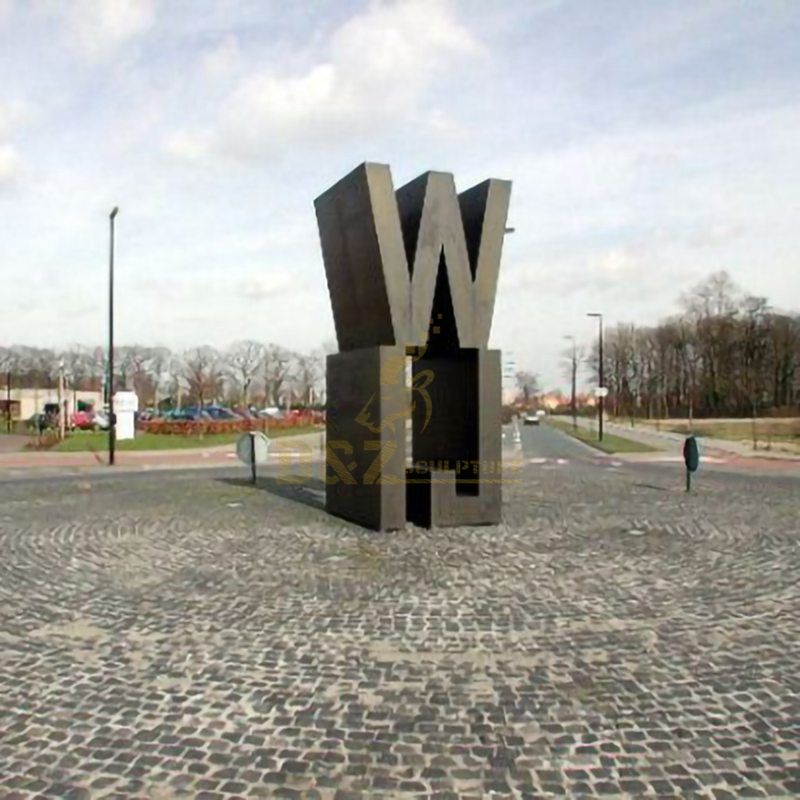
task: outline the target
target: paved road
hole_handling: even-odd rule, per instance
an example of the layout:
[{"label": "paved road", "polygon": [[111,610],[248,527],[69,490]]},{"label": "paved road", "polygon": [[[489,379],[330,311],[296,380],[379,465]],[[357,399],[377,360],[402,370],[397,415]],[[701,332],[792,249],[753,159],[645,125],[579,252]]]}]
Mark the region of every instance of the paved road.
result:
[{"label": "paved road", "polygon": [[[661,797],[790,797],[800,795],[797,744],[800,732],[800,617],[796,496],[778,483],[711,474],[687,497],[664,470],[645,477],[637,470],[572,460],[567,464],[528,464],[507,487],[502,526],[372,534],[323,514],[319,481],[290,484],[265,475],[257,489],[213,471],[8,482],[0,487],[0,795],[7,798],[307,798]],[[541,453],[556,441],[541,429],[524,434]]]},{"label": "paved road", "polygon": [[546,424],[535,426],[520,425],[523,453],[526,458],[571,459],[585,461],[594,459],[602,454],[598,451],[576,440],[567,434]]}]

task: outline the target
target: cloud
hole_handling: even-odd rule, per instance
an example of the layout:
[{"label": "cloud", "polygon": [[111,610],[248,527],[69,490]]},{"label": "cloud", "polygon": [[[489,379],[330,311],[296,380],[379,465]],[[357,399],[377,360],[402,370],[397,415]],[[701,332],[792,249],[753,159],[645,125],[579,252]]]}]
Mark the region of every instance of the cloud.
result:
[{"label": "cloud", "polygon": [[0,138],[8,137],[11,133],[23,123],[28,120],[31,114],[28,106],[22,102],[16,101],[4,103],[0,102]]},{"label": "cloud", "polygon": [[149,30],[155,19],[155,0],[72,0],[72,2],[54,6],[57,14],[62,20],[67,37],[72,47],[78,51],[87,61],[94,63],[108,60],[124,46]]},{"label": "cloud", "polygon": [[[214,120],[206,130],[177,132],[166,140],[168,152],[191,159],[212,150],[237,157],[256,158],[267,156],[286,146],[328,143],[340,137],[379,132],[418,113],[428,90],[439,73],[459,59],[475,56],[483,51],[476,39],[456,18],[448,2],[409,1],[371,4],[364,12],[349,19],[330,35],[324,59],[311,59],[304,69],[288,73],[274,66],[244,75],[219,102]],[[232,70],[241,57],[237,43],[228,40],[204,57],[205,70],[215,78]],[[412,116],[427,118],[432,130],[448,130],[453,123],[436,108]],[[311,56],[321,48],[315,46]]]},{"label": "cloud", "polygon": [[225,37],[218,46],[204,55],[202,59],[202,64],[204,72],[211,81],[217,81],[230,77],[242,64],[242,52],[237,37],[231,34]]},{"label": "cloud", "polygon": [[10,183],[16,178],[20,170],[20,160],[16,151],[11,145],[5,144],[0,144],[0,186]]},{"label": "cloud", "polygon": [[716,247],[720,245],[725,244],[743,235],[745,231],[744,226],[739,224],[721,223],[715,223],[696,231],[688,237],[688,243],[694,247],[699,248],[703,248]]},{"label": "cloud", "polygon": [[242,279],[231,293],[237,301],[259,302],[291,293],[304,288],[301,282],[291,280],[287,275],[283,274],[272,278],[260,277]]}]

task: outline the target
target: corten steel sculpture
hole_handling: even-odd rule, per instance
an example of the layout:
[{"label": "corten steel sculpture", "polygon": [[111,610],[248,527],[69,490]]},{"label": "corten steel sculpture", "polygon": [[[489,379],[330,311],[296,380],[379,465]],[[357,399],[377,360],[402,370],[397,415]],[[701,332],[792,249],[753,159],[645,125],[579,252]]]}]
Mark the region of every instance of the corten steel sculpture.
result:
[{"label": "corten steel sculpture", "polygon": [[[409,520],[424,526],[498,523],[501,515],[501,380],[500,351],[487,349],[511,188],[509,181],[491,179],[457,195],[451,173],[428,172],[394,192],[389,166],[365,162],[314,201],[340,353],[327,358],[327,426],[326,505],[329,512],[375,529],[399,529]],[[407,467],[406,421],[411,407],[412,459]],[[412,361],[410,388],[406,381],[407,356]]]}]

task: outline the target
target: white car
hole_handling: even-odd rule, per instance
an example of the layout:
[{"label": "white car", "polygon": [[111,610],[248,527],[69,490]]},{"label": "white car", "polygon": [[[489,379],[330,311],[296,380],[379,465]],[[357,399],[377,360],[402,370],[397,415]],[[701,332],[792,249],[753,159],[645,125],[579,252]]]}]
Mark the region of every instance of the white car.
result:
[{"label": "white car", "polygon": [[95,411],[93,417],[92,422],[95,430],[107,430],[109,427],[109,419],[106,411]]},{"label": "white car", "polygon": [[540,425],[540,418],[539,414],[531,412],[527,412],[523,417],[523,425]]}]

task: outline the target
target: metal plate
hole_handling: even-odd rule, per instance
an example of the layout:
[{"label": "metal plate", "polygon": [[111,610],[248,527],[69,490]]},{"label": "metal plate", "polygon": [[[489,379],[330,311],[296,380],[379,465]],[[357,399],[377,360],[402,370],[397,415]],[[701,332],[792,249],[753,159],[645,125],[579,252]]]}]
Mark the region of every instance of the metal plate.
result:
[{"label": "metal plate", "polygon": [[[237,442],[236,449],[237,457],[244,463],[248,465],[252,464],[252,455],[255,451],[255,464],[262,464],[267,463],[268,459],[269,440],[267,436],[260,432],[249,432],[241,436]],[[251,447],[251,439],[255,441]]]}]

